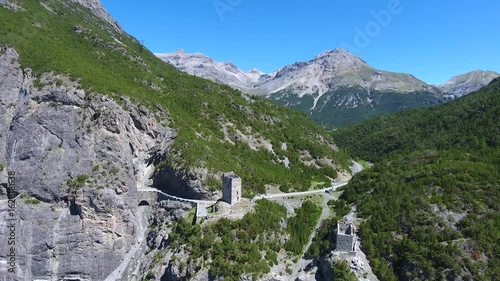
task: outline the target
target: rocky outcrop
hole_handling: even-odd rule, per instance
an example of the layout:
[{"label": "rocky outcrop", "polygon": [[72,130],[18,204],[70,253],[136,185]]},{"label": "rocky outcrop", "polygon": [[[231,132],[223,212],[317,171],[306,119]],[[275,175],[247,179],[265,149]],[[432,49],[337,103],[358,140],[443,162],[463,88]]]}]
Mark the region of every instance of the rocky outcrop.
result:
[{"label": "rocky outcrop", "polygon": [[78,3],[86,8],[87,8],[98,17],[109,24],[110,26],[120,33],[124,32],[122,28],[115,19],[114,20],[104,7],[100,1],[101,0],[70,0],[77,3]]},{"label": "rocky outcrop", "polygon": [[[15,172],[15,191],[17,207],[14,217],[16,225],[16,274],[0,272],[0,280],[104,280],[120,263],[122,258],[143,234],[137,213],[137,186],[143,186],[145,166],[154,158],[165,158],[169,147],[176,135],[175,131],[156,122],[167,117],[165,112],[153,114],[123,98],[118,102],[108,97],[80,89],[78,84],[63,76],[46,73],[37,79],[29,69],[22,69],[18,62],[19,56],[13,49],[4,46],[0,51],[0,162],[3,167],[0,172],[0,217],[7,217],[8,210],[6,203],[7,171]],[[0,259],[4,260],[8,250],[8,243],[0,243]],[[0,241],[7,241],[8,229],[3,226],[0,230]]]},{"label": "rocky outcrop", "polygon": [[11,1],[7,0],[0,0],[0,6],[2,6],[9,9],[14,10],[18,10],[19,8],[19,6],[15,3]]}]

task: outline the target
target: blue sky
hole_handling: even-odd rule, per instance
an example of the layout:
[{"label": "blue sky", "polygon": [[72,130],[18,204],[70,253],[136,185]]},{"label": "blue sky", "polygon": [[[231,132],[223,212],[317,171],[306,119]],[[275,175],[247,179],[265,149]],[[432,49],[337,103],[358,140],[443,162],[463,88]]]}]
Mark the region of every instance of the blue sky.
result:
[{"label": "blue sky", "polygon": [[410,73],[431,84],[442,83],[455,75],[478,69],[500,71],[500,1],[494,0],[313,0],[306,1],[260,0],[120,0],[102,0],[105,7],[127,32],[140,40],[154,53],[166,53],[181,49],[191,52],[200,52],[220,61],[231,61],[245,71],[254,67],[267,73],[297,61],[307,61],[323,51],[343,47],[361,57],[372,66],[383,70]]}]

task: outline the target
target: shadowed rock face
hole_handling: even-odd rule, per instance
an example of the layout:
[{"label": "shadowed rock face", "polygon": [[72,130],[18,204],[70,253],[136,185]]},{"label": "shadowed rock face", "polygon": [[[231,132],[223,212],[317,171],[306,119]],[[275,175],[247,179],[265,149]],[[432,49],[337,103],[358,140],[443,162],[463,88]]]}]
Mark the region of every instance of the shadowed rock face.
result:
[{"label": "shadowed rock face", "polygon": [[168,194],[179,197],[183,198],[201,200],[211,198],[211,194],[203,187],[200,179],[194,176],[188,172],[182,171],[177,171],[170,167],[163,167],[154,174],[153,179],[153,187],[154,187]]},{"label": "shadowed rock face", "polygon": [[[17,266],[16,279],[0,271],[0,280],[32,280],[36,279],[57,280],[68,278],[79,280],[103,280],[120,265],[121,259],[142,234],[138,223],[136,186],[143,186],[144,174],[148,159],[165,156],[176,132],[157,123],[156,118],[167,118],[159,112],[156,117],[144,108],[139,108],[125,99],[120,100],[123,107],[110,98],[79,89],[77,84],[63,76],[46,73],[37,79],[41,85],[32,86],[35,79],[29,69],[22,69],[18,62],[19,56],[13,49],[2,47],[0,51],[0,161],[5,167],[0,173],[0,200],[6,200],[7,171],[15,171],[16,187],[16,244]],[[0,243],[0,259],[4,260],[8,252],[7,243]],[[6,241],[9,234],[5,227],[0,229],[0,241]],[[2,202],[1,217],[7,217],[7,210]]]}]

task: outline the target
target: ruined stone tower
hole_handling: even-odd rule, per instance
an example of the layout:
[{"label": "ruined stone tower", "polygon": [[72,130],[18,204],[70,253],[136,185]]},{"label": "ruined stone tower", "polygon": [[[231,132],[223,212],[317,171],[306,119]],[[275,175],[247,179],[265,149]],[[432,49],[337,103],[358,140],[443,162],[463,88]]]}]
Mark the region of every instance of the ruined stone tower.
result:
[{"label": "ruined stone tower", "polygon": [[354,227],[352,223],[339,223],[337,224],[336,243],[336,251],[345,252],[351,252],[355,250],[355,232]]},{"label": "ruined stone tower", "polygon": [[231,205],[235,204],[241,200],[241,178],[236,175],[235,173],[231,172],[232,173],[227,173],[223,174],[222,178],[223,186],[223,200]]}]

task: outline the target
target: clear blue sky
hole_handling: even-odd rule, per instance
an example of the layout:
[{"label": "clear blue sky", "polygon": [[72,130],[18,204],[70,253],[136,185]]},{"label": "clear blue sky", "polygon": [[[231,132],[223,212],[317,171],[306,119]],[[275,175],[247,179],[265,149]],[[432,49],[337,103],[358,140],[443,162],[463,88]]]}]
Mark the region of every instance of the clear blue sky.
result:
[{"label": "clear blue sky", "polygon": [[[410,73],[431,84],[441,83],[455,75],[478,69],[500,71],[500,1],[496,0],[313,0],[306,1],[282,0],[142,0],[102,0],[103,4],[128,33],[141,40],[154,53],[165,53],[183,49],[189,52],[200,52],[220,61],[231,61],[245,71],[254,67],[268,73],[297,61],[307,61],[321,52],[343,46],[362,58],[374,67],[390,71]],[[382,15],[379,19],[372,12]],[[361,33],[366,36],[363,42]]]}]

